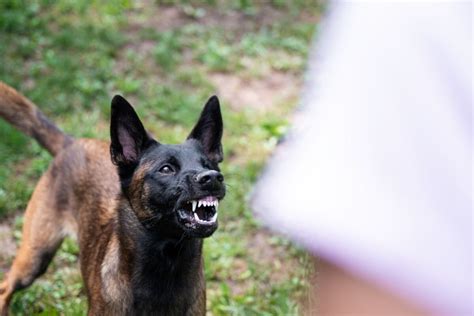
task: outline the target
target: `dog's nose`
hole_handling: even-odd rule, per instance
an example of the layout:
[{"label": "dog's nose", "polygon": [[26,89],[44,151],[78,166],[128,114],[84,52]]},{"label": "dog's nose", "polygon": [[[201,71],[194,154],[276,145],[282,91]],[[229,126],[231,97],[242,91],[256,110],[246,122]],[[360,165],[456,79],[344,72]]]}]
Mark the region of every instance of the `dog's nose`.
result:
[{"label": "dog's nose", "polygon": [[218,182],[222,182],[225,180],[224,179],[223,175],[219,172],[215,170],[207,170],[209,171],[205,171],[198,174],[194,177],[195,181],[202,185],[209,184],[214,184]]}]

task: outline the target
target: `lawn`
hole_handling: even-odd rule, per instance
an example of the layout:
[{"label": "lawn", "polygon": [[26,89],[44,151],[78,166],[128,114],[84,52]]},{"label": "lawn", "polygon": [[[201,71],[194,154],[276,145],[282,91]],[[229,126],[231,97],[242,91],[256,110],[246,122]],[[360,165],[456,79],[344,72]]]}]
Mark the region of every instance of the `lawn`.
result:
[{"label": "lawn", "polygon": [[[228,193],[220,208],[220,229],[204,243],[209,315],[301,315],[299,302],[303,301],[310,272],[307,255],[284,238],[269,232],[253,216],[247,202],[253,185],[269,155],[288,128],[292,110],[298,103],[309,46],[324,6],[315,1],[260,1],[244,0],[222,1],[139,1],[5,0],[0,2],[0,79],[23,92],[66,132],[77,137],[92,137],[108,139],[110,100],[118,92],[132,102],[144,123],[159,140],[166,143],[181,142],[187,135],[206,100],[215,93],[221,99],[225,128],[223,143],[225,158],[222,168],[228,187]],[[0,121],[0,265],[0,278],[6,271],[21,237],[22,213],[36,182],[51,160],[47,152],[4,122]],[[78,249],[75,241],[67,239],[47,272],[30,287],[15,296],[12,305],[13,315],[85,315],[87,305],[78,266]]]}]

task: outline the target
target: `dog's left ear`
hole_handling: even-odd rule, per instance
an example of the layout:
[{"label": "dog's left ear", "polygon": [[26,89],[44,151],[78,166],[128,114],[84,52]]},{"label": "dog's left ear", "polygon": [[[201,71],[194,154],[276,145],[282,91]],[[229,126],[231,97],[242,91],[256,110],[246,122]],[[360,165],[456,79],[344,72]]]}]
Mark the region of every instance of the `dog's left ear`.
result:
[{"label": "dog's left ear", "polygon": [[223,154],[221,141],[223,132],[223,124],[219,101],[216,96],[212,96],[207,102],[196,125],[188,137],[188,139],[194,139],[201,143],[206,154],[211,161],[218,163],[223,160]]}]

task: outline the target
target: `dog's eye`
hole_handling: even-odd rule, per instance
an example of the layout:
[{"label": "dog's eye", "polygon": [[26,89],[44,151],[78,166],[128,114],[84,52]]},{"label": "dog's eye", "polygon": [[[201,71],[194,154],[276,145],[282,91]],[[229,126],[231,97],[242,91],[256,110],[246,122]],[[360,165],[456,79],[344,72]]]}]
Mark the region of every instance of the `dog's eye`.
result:
[{"label": "dog's eye", "polygon": [[172,166],[168,165],[163,165],[165,166],[162,166],[159,170],[160,173],[167,174],[173,174],[174,172],[174,170]]}]

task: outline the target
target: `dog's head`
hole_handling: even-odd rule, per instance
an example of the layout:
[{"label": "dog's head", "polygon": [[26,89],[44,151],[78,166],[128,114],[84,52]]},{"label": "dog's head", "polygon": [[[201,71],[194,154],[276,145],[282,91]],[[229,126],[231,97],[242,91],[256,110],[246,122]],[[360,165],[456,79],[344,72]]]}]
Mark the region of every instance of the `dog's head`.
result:
[{"label": "dog's head", "polygon": [[161,144],[147,133],[132,106],[122,96],[115,96],[112,101],[111,130],[111,160],[118,168],[123,193],[130,203],[132,209],[138,219],[147,229],[158,230],[160,234],[177,237],[184,235],[201,238],[210,236],[217,228],[218,223],[217,218],[219,201],[225,196],[224,178],[219,169],[218,165],[223,159],[221,140],[223,131],[223,125],[218,98],[214,96],[207,102],[197,123],[186,140],[180,144],[173,145]]}]

